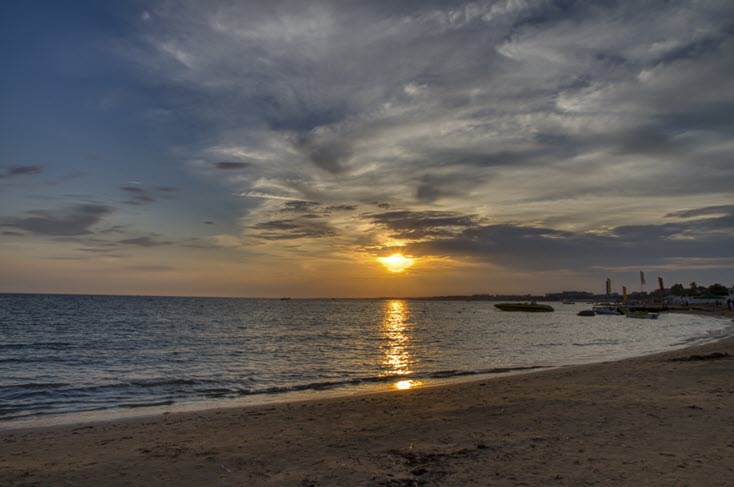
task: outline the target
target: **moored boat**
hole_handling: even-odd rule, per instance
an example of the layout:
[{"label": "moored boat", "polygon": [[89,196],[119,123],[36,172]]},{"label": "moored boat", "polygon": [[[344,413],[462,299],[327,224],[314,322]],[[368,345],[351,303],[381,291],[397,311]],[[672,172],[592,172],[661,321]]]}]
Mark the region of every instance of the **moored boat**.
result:
[{"label": "moored boat", "polygon": [[596,305],[591,309],[598,315],[621,315],[624,314],[615,307],[604,305]]},{"label": "moored boat", "polygon": [[650,313],[646,311],[629,311],[624,315],[629,318],[648,319],[657,319],[660,313]]},{"label": "moored boat", "polygon": [[577,315],[580,316],[595,316],[596,314],[597,313],[593,310],[589,309],[585,310],[583,310],[578,312]]},{"label": "moored boat", "polygon": [[503,303],[495,304],[494,306],[499,309],[503,311],[513,311],[536,312],[551,312],[555,310],[552,306],[544,304],[530,303],[524,302],[526,303]]}]

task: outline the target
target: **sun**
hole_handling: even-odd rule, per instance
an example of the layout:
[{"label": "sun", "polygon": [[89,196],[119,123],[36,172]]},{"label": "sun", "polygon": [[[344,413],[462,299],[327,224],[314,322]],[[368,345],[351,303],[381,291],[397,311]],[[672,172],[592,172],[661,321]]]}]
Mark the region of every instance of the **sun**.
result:
[{"label": "sun", "polygon": [[413,258],[403,256],[402,254],[397,253],[386,257],[378,257],[378,260],[391,272],[399,273],[412,266],[414,262]]}]

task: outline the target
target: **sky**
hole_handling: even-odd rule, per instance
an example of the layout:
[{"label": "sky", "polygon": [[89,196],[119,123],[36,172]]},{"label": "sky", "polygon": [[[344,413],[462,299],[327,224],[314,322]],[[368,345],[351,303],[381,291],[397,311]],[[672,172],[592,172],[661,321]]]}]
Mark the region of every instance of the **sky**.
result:
[{"label": "sky", "polygon": [[[0,292],[32,292],[265,297],[373,297],[583,290],[602,293],[608,276],[615,290],[639,290],[639,270],[651,281],[734,285],[734,1],[346,1],[8,1],[0,2]],[[401,272],[391,272],[379,259],[398,253],[414,260]]]}]

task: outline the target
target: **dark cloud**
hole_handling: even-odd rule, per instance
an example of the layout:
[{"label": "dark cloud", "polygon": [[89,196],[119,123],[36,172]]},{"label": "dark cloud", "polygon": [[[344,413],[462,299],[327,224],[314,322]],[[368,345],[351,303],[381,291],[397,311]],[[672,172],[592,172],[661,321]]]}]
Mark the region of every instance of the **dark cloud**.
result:
[{"label": "dark cloud", "polygon": [[215,222],[210,220],[206,220],[206,221],[201,222],[207,225],[214,225],[215,223]]},{"label": "dark cloud", "polygon": [[100,229],[95,233],[102,234],[118,234],[125,233],[128,227],[125,225],[116,225],[109,227]]},{"label": "dark cloud", "polygon": [[471,188],[486,181],[489,176],[485,175],[468,178],[466,173],[459,171],[453,171],[450,173],[439,176],[431,174],[427,174],[421,177],[416,188],[416,200],[421,203],[433,203],[442,198],[451,196],[464,195]]},{"label": "dark cloud", "polygon": [[426,183],[422,183],[417,187],[416,192],[416,199],[423,203],[431,203],[438,199],[441,195],[439,188],[434,185]]},{"label": "dark cloud", "polygon": [[296,200],[298,201],[288,201],[284,202],[283,206],[281,211],[306,212],[312,211],[320,206],[318,202],[306,201]]},{"label": "dark cloud", "polygon": [[274,220],[263,222],[250,226],[251,229],[255,231],[254,236],[266,240],[288,240],[304,238],[321,238],[335,236],[338,232],[329,223],[317,216],[314,218],[306,218]]},{"label": "dark cloud", "polygon": [[340,205],[328,206],[323,209],[328,212],[335,211],[355,211],[358,207],[355,205],[341,204],[343,205]]},{"label": "dark cloud", "polygon": [[321,218],[335,212],[345,212],[357,210],[357,205],[351,205],[347,204],[324,206],[320,203],[315,201],[297,200],[283,202],[281,209],[282,212],[302,213],[298,218]]},{"label": "dark cloud", "polygon": [[417,161],[426,160],[434,162],[436,166],[473,166],[481,168],[487,168],[505,166],[529,165],[547,160],[549,156],[564,157],[570,157],[574,151],[573,147],[566,145],[559,145],[551,146],[544,142],[544,147],[539,149],[494,151],[488,148],[479,149],[475,148],[454,149],[450,150],[440,149],[435,149],[419,155]]},{"label": "dark cloud", "polygon": [[91,234],[94,226],[100,223],[103,219],[114,211],[110,206],[88,203],[56,211],[50,210],[37,210],[29,211],[27,217],[8,218],[0,220],[0,227],[19,229],[36,235],[53,236],[74,236]]},{"label": "dark cloud", "polygon": [[730,215],[734,214],[734,205],[720,205],[718,206],[711,206],[702,208],[687,210],[683,210],[666,214],[665,217],[670,218],[690,218],[722,214]]},{"label": "dark cloud", "polygon": [[341,140],[332,141],[330,140],[322,140],[313,136],[305,136],[296,140],[294,147],[305,155],[307,159],[317,167],[333,174],[339,174],[345,170],[345,166],[352,154],[352,149],[347,143]]},{"label": "dark cloud", "polygon": [[227,161],[223,162],[217,162],[212,165],[217,169],[228,171],[233,170],[240,170],[248,168],[252,166],[252,164],[247,162],[230,162]]},{"label": "dark cloud", "polygon": [[728,39],[732,34],[731,27],[728,32],[714,32],[692,41],[675,47],[664,53],[657,59],[657,63],[671,63],[678,62],[682,60],[693,60],[706,55],[711,52],[714,52],[724,47]]},{"label": "dark cloud", "polygon": [[433,239],[415,243],[410,246],[411,251],[419,255],[438,255],[465,256],[487,261],[501,266],[529,270],[588,269],[594,267],[621,267],[631,265],[644,265],[661,264],[670,259],[713,258],[724,258],[730,255],[729,249],[734,247],[734,222],[730,222],[726,234],[708,231],[718,229],[709,222],[698,221],[690,223],[655,225],[626,226],[614,228],[610,234],[604,235],[568,232],[546,228],[530,227],[509,224],[477,226],[450,237]]},{"label": "dark cloud", "polygon": [[293,220],[275,220],[271,221],[264,222],[251,226],[251,228],[261,230],[292,230],[300,228],[301,224]]},{"label": "dark cloud", "polygon": [[386,227],[392,232],[392,237],[407,239],[418,239],[426,237],[443,237],[461,232],[468,228],[477,226],[477,215],[463,215],[452,212],[438,211],[393,211],[380,214],[366,215],[374,223]]},{"label": "dark cloud", "polygon": [[42,166],[29,165],[31,166],[13,166],[3,170],[0,170],[0,179],[8,178],[16,176],[38,175],[44,171]]},{"label": "dark cloud", "polygon": [[616,145],[615,149],[617,153],[622,154],[656,155],[663,156],[669,155],[679,148],[672,135],[662,132],[660,128],[650,127],[637,127],[635,130],[619,133],[613,136],[612,142]]},{"label": "dark cloud", "polygon": [[155,201],[153,197],[144,189],[138,186],[124,186],[119,188],[128,193],[132,198],[124,202],[133,205],[138,205],[147,204],[151,203]]},{"label": "dark cloud", "polygon": [[178,191],[178,188],[169,186],[159,186],[155,188],[157,191],[165,193],[170,193]]},{"label": "dark cloud", "polygon": [[160,246],[169,245],[173,242],[167,241],[163,241],[157,240],[153,237],[147,236],[143,236],[141,237],[119,240],[118,243],[124,245],[130,245],[144,247],[153,247]]},{"label": "dark cloud", "polygon": [[197,237],[192,237],[178,244],[183,247],[197,249],[217,249],[221,248],[212,243]]}]

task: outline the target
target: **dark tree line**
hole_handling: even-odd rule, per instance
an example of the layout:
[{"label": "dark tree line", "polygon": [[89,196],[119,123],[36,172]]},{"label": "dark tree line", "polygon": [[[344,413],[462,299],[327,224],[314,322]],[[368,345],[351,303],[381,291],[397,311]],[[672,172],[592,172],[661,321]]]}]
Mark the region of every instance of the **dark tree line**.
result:
[{"label": "dark tree line", "polygon": [[728,289],[724,285],[717,283],[707,287],[698,285],[696,282],[691,282],[688,288],[684,287],[683,285],[678,283],[673,285],[670,289],[671,294],[677,296],[682,296],[693,297],[710,295],[717,296],[728,296]]}]

